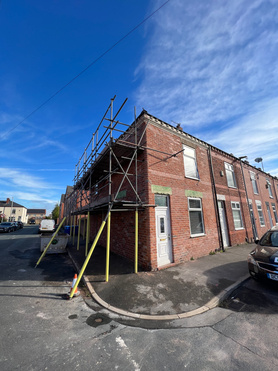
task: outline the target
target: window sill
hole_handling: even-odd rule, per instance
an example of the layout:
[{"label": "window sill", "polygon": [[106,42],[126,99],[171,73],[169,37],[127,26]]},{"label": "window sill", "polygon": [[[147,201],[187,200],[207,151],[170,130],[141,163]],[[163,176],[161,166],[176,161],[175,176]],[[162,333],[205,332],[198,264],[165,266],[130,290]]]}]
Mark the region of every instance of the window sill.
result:
[{"label": "window sill", "polygon": [[236,231],[240,230],[244,230],[246,228],[242,227],[240,228],[235,228]]},{"label": "window sill", "polygon": [[206,236],[205,232],[204,234],[203,232],[202,234],[190,235],[190,238],[193,238]]},{"label": "window sill", "polygon": [[186,176],[184,177],[190,179],[200,181],[200,178],[192,177],[184,175]]},{"label": "window sill", "polygon": [[235,186],[229,186],[228,184],[228,188],[237,189],[237,187]]}]

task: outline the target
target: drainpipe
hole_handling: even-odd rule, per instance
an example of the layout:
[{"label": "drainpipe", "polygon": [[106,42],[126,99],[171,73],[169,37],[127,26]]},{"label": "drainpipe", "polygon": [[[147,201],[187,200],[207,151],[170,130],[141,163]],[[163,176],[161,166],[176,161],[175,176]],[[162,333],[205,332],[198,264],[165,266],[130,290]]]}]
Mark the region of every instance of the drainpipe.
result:
[{"label": "drainpipe", "polygon": [[[274,178],[272,177],[273,184],[274,188],[274,192],[276,197],[276,204],[278,201],[278,199],[275,184],[276,186]],[[277,224],[276,219],[274,216],[275,222],[275,224]],[[276,216],[277,214],[277,209],[276,211]],[[276,205],[275,208],[276,210]]]},{"label": "drainpipe", "polygon": [[[243,179],[244,185],[246,196],[247,201],[247,205],[249,212],[250,219],[252,228],[253,236],[253,240],[255,241],[257,239],[254,227],[252,220],[250,208],[249,204],[249,200],[247,190],[243,168],[241,157],[239,157],[241,168]],[[248,240],[247,226],[246,227],[246,232],[247,238]]]},{"label": "drainpipe", "polygon": [[217,195],[215,181],[214,175],[213,168],[211,153],[211,149],[210,145],[208,151],[209,157],[209,161],[211,174],[213,187],[213,191],[215,208],[217,225],[218,234],[220,246],[220,247],[224,253],[225,252],[222,235],[221,230],[220,220],[219,207],[218,209]]}]

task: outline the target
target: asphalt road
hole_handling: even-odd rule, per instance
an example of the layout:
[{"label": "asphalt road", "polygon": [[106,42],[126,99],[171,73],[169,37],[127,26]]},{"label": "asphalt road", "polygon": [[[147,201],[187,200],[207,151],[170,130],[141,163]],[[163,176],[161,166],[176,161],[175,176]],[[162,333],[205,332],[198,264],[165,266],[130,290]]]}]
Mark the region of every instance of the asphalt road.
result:
[{"label": "asphalt road", "polygon": [[[29,226],[15,232],[0,235],[0,308],[1,316],[0,367],[1,371],[12,370],[91,370],[97,371],[116,370],[132,370],[136,371],[159,370],[273,370],[278,368],[277,350],[278,346],[276,331],[278,327],[278,291],[277,286],[250,280],[241,288],[235,291],[222,307],[191,318],[163,323],[137,322],[126,318],[122,318],[92,303],[90,298],[80,296],[70,301],[64,300],[64,296],[68,291],[75,271],[66,254],[46,256],[36,270],[34,267],[40,255],[39,248],[40,242],[36,227]],[[86,305],[86,300],[91,306]]]}]

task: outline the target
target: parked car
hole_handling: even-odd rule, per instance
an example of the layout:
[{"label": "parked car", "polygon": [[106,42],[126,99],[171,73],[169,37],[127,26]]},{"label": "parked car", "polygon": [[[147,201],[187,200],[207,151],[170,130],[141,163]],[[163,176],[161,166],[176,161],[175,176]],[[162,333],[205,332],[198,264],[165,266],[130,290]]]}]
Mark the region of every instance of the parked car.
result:
[{"label": "parked car", "polygon": [[32,220],[29,220],[29,224],[36,224],[35,220],[34,219],[30,219]]},{"label": "parked car", "polygon": [[278,227],[274,227],[266,232],[260,240],[256,241],[257,245],[255,249],[251,251],[247,259],[249,272],[252,277],[256,279],[261,278],[266,278],[274,281],[278,281]]},{"label": "parked car", "polygon": [[0,232],[11,232],[15,230],[15,225],[11,222],[3,222],[1,223],[0,224]]},{"label": "parked car", "polygon": [[20,229],[20,227],[18,223],[19,222],[13,222],[15,229],[16,230]]},{"label": "parked car", "polygon": [[54,232],[55,230],[55,220],[49,219],[43,219],[40,224],[39,227],[39,233],[50,232]]},{"label": "parked car", "polygon": [[23,222],[19,221],[17,222],[18,224],[20,229],[23,228],[24,224],[23,226]]}]

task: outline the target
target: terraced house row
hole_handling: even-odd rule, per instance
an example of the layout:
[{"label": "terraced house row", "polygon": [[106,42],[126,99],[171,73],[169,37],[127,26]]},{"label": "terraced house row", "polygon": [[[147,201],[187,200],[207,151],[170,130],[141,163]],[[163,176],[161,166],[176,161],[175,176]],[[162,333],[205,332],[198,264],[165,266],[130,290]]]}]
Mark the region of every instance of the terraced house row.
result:
[{"label": "terraced house row", "polygon": [[[184,132],[180,126],[175,127],[162,121],[143,110],[134,122],[123,130],[117,129],[122,133],[116,140],[111,133],[115,120],[110,119],[111,125],[107,127],[107,136],[103,145],[95,148],[78,163],[73,192],[63,197],[67,217],[74,216],[81,221],[81,230],[85,231],[85,222],[89,222],[90,240],[94,239],[107,215],[107,211],[111,210],[111,250],[131,260],[135,259],[134,244],[138,214],[138,263],[145,269],[152,270],[203,256],[220,249],[253,241],[263,235],[269,228],[278,223],[277,206],[278,179],[256,167],[252,166],[243,158],[238,158]],[[107,243],[106,225],[98,241],[104,248]]]}]

